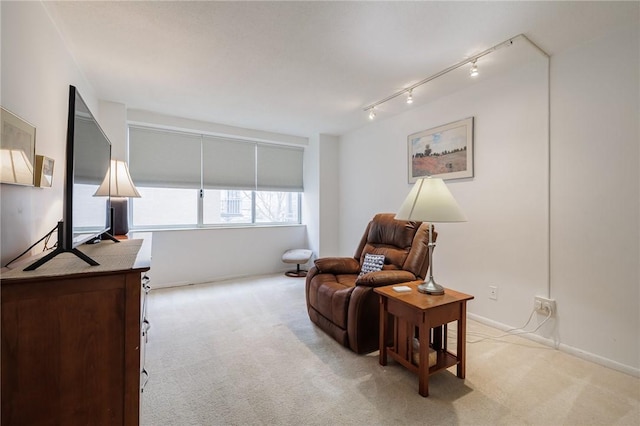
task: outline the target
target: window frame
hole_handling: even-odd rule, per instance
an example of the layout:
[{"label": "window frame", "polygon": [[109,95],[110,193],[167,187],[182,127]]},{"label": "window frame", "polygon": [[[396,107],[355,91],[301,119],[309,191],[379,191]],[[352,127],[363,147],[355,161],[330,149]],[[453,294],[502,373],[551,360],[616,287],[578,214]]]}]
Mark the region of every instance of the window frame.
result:
[{"label": "window frame", "polygon": [[251,216],[251,222],[219,223],[205,224],[203,219],[204,215],[204,205],[203,198],[199,194],[201,190],[189,189],[195,192],[198,191],[198,216],[198,223],[190,224],[154,225],[135,225],[133,220],[134,206],[130,205],[128,212],[128,219],[131,232],[137,232],[163,230],[177,230],[200,229],[231,228],[271,227],[288,226],[295,226],[302,225],[302,192],[294,192],[297,196],[297,214],[298,220],[295,222],[256,222],[256,208],[255,203],[256,195],[256,191],[252,189]]},{"label": "window frame", "polygon": [[[262,227],[295,226],[302,224],[302,203],[304,190],[300,191],[283,191],[264,189],[260,191],[257,176],[258,160],[255,161],[256,173],[256,181],[254,189],[222,188],[205,188],[205,158],[204,151],[206,138],[218,138],[218,136],[199,132],[191,132],[183,130],[173,130],[137,124],[129,124],[127,131],[133,128],[159,132],[176,133],[188,137],[200,137],[200,181],[199,188],[181,188],[187,191],[193,191],[197,199],[197,222],[192,224],[176,224],[136,225],[134,221],[135,202],[129,202],[128,217],[131,231],[168,230],[196,229]],[[207,190],[233,191],[237,190],[251,192],[251,215],[250,222],[218,223],[204,223],[205,201],[205,194]],[[297,194],[297,207],[296,211],[297,221],[287,222],[256,222],[256,209],[257,192],[269,192]],[[304,156],[304,147],[285,144],[253,141],[239,138],[229,138],[220,138],[241,143],[253,144],[257,153],[260,146],[270,146],[288,148],[292,150],[301,150]],[[152,185],[140,185],[139,188],[145,188],[172,189],[172,186]],[[129,155],[129,144],[127,154]]]}]

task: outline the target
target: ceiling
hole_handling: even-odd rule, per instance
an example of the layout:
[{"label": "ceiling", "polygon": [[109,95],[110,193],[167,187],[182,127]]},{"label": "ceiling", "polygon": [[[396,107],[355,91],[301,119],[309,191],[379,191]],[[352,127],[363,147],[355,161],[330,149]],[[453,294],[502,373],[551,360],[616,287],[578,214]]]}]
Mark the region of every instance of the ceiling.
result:
[{"label": "ceiling", "polygon": [[[199,120],[300,136],[322,133],[338,135],[367,124],[368,118],[363,108],[446,68],[521,33],[552,55],[621,26],[638,25],[638,2],[256,2],[66,1],[44,3],[76,61],[100,99],[123,103],[128,107]],[[487,65],[511,54],[497,52],[478,61],[482,77],[487,79]],[[429,90],[442,95],[446,90],[436,90],[441,79],[428,83]],[[429,98],[420,96],[416,88],[414,107]],[[385,113],[385,104],[379,107],[378,119]],[[389,114],[400,112],[401,107],[389,108]]]}]

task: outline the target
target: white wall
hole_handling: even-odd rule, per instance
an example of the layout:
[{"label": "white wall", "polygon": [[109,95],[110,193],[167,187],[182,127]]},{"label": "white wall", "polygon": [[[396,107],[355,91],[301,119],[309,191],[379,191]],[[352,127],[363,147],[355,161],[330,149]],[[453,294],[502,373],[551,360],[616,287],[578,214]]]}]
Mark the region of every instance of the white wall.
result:
[{"label": "white wall", "polygon": [[[448,183],[470,221],[464,224],[439,224],[440,237],[434,260],[436,280],[477,296],[469,305],[470,312],[500,324],[518,326],[528,317],[534,295],[549,294],[558,301],[558,317],[549,333],[567,350],[637,375],[640,366],[639,221],[640,184],[638,54],[640,50],[638,28],[624,29],[553,56],[551,63],[551,170],[548,174],[546,135],[546,75],[543,64],[487,81],[397,117],[378,121],[343,136],[337,149],[331,137],[317,136],[317,148],[310,144],[309,152],[318,156],[316,192],[318,215],[315,239],[320,253],[351,255],[367,222],[376,212],[395,211],[410,188],[406,179],[406,135],[469,116],[476,117],[476,178]],[[1,104],[37,127],[36,152],[56,160],[52,189],[1,185],[1,255],[3,264],[50,230],[62,216],[62,195],[68,85],[76,85],[92,111],[100,109],[94,92],[82,75],[39,2],[1,2]],[[245,275],[286,268],[272,252],[309,244],[304,226],[269,229],[178,231],[154,234],[154,285]],[[121,108],[100,105],[101,116],[121,115]],[[487,299],[487,285],[499,286],[498,302]],[[211,131],[233,134],[237,129],[210,124]],[[551,281],[547,281],[548,251],[551,257]],[[336,149],[340,166],[332,175]],[[323,152],[319,142],[327,142],[329,148]],[[549,196],[551,217],[546,216]]]},{"label": "white wall", "polygon": [[637,26],[620,30],[605,37],[582,44],[552,58],[551,99],[552,154],[551,159],[552,295],[559,303],[559,335],[567,350],[582,351],[638,370],[640,366],[640,276],[639,272],[640,242],[639,174],[640,70],[639,64],[640,38]]},{"label": "white wall", "polygon": [[303,146],[308,145],[308,138],[304,137],[279,133],[258,130],[227,125],[218,123],[195,120],[135,109],[128,109],[127,114],[128,121],[132,123],[144,125],[152,125],[156,127],[168,129],[203,132],[203,134],[207,134],[252,140]]},{"label": "white wall", "polygon": [[282,263],[281,256],[287,249],[306,247],[306,231],[303,225],[292,226],[221,229],[188,230],[153,232],[152,267],[150,274],[154,288],[207,282],[245,276],[266,274],[295,269],[295,265]]},{"label": "white wall", "polygon": [[127,110],[125,104],[100,100],[99,107],[98,118],[102,129],[112,144],[112,159],[117,160],[127,160],[128,135],[127,118]]},{"label": "white wall", "polygon": [[62,219],[65,153],[69,84],[76,86],[91,110],[95,112],[99,109],[93,90],[79,70],[40,2],[0,2],[1,14],[1,105],[36,126],[36,154],[44,155],[55,160],[53,186],[47,189],[3,184],[1,188],[1,256],[3,265],[46,234]]},{"label": "white wall", "polygon": [[[290,226],[198,229],[153,232],[152,257],[152,271],[153,287],[163,287],[199,283],[253,275],[266,274],[295,269],[295,265],[282,263],[281,256],[286,250],[309,247],[305,225]],[[314,161],[312,157],[308,160],[308,138],[243,128],[171,116],[140,110],[127,110],[127,120],[132,123],[147,125],[168,129],[196,132],[299,146],[305,147],[305,161]]]},{"label": "white wall", "polygon": [[[549,83],[544,62],[484,82],[401,115],[377,121],[341,137],[340,251],[350,256],[370,216],[381,211],[395,212],[411,186],[406,184],[406,136],[412,133],[470,116],[475,116],[475,178],[446,183],[469,219],[468,223],[436,225],[440,235],[434,256],[435,276],[440,283],[476,296],[469,306],[470,315],[503,328],[522,326],[531,312],[534,295],[550,296],[557,301],[558,316],[541,330],[541,340],[558,345],[561,349],[638,376],[640,369],[639,218],[640,183],[639,122],[639,37],[637,27],[624,29],[552,56]],[[488,299],[488,285],[498,285],[498,301]],[[550,83],[551,93],[548,98],[546,84]],[[548,146],[547,126],[551,126]],[[550,99],[550,123],[547,106]]]},{"label": "white wall", "polygon": [[[468,311],[509,324],[519,324],[526,320],[531,310],[534,296],[547,294],[548,218],[547,211],[548,191],[546,177],[548,168],[547,107],[547,65],[542,56],[534,62],[504,75],[496,76],[422,107],[375,123],[343,136],[341,156],[341,206],[342,216],[341,249],[344,254],[351,254],[359,240],[368,220],[377,212],[396,212],[411,187],[407,182],[407,135],[468,117],[474,116],[475,178],[447,181],[447,185],[467,216],[468,223],[436,224],[439,233],[438,244],[434,254],[434,277],[442,284],[476,296]],[[488,299],[489,285],[498,287],[498,301]]]},{"label": "white wall", "polygon": [[304,179],[304,193],[302,197],[302,220],[306,227],[308,240],[308,248],[312,250],[313,254],[312,259],[317,258],[320,251],[320,192],[321,188],[320,167],[319,161],[320,155],[320,135],[314,135],[309,138],[309,144],[305,150],[303,167]]},{"label": "white wall", "polygon": [[[52,189],[43,189],[11,185],[1,185],[1,218],[2,264],[7,262],[51,230],[62,217],[65,149],[69,84],[75,85],[111,140],[113,156],[118,159],[126,159],[126,121],[131,118],[124,104],[97,100],[94,92],[82,75],[40,2],[1,2],[2,40],[1,105],[37,126],[36,153],[53,158],[56,162]],[[154,285],[159,286],[281,271],[292,267],[281,262],[280,253],[287,248],[306,247],[307,241],[304,226],[248,229],[202,230],[155,233],[153,240],[154,268]],[[174,128],[184,127],[205,132],[302,145],[307,143],[306,138],[164,116],[142,111],[132,111],[133,119]],[[220,245],[219,249],[210,250],[212,241]],[[208,255],[211,251],[216,257],[214,262]],[[159,263],[168,261],[165,267]]]},{"label": "white wall", "polygon": [[[314,252],[312,259],[320,257],[333,256],[337,255],[339,251],[339,218],[340,214],[339,203],[339,138],[331,135],[320,134],[310,137],[309,145],[305,152],[304,172],[305,186],[303,205],[303,221],[306,225],[309,244],[309,248]],[[307,266],[312,266],[311,260]]]},{"label": "white wall", "polygon": [[334,256],[338,254],[339,250],[339,219],[340,215],[339,194],[339,138],[327,135],[320,135],[320,150],[318,159],[320,171],[320,176],[322,184],[320,190],[320,197],[318,218],[320,222],[319,249],[319,257]]}]

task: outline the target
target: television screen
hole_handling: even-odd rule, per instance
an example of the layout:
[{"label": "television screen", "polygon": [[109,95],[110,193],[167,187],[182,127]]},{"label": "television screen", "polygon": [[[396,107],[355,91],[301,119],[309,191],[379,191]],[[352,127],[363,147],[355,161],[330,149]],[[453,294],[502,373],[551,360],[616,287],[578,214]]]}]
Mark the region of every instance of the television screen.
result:
[{"label": "television screen", "polygon": [[26,267],[24,271],[33,271],[61,253],[71,252],[92,266],[99,264],[76,248],[80,244],[92,240],[96,240],[105,233],[111,226],[108,212],[111,208],[109,196],[95,196],[96,191],[104,179],[110,181],[109,177],[111,162],[111,145],[95,118],[74,86],[69,86],[69,106],[67,120],[67,150],[64,177],[64,201],[62,219],[58,224],[58,242],[55,250]]},{"label": "television screen", "polygon": [[71,252],[91,265],[99,264],[75,247],[90,240],[96,240],[110,229],[110,217],[107,213],[110,208],[110,198],[106,196],[95,196],[96,191],[104,180],[110,181],[111,144],[84,102],[74,86],[70,85],[66,150],[63,219],[58,225],[58,239],[56,249],[23,269],[30,272],[62,253]]},{"label": "television screen", "polygon": [[[98,236],[109,229],[108,211],[109,197],[95,196],[96,191],[109,172],[111,153],[111,144],[78,92],[71,86],[70,91],[75,92],[73,110],[73,122],[69,124],[69,133],[72,128],[72,140],[67,142],[67,160],[72,159],[72,173],[67,169],[67,179],[72,178],[72,188],[67,184],[67,192],[70,188],[72,193],[66,193],[65,207],[66,213],[71,206],[71,221],[66,216],[64,221],[67,226],[71,222],[72,238],[72,247]],[[69,114],[71,119],[71,110]]]}]

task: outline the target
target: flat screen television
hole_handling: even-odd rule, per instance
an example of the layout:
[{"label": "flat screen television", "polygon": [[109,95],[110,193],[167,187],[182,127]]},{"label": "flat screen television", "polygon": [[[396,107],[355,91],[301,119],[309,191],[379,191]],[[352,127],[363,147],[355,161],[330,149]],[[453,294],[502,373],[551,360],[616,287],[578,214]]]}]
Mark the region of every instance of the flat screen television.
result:
[{"label": "flat screen television", "polygon": [[109,179],[111,154],[111,144],[75,87],[71,85],[69,89],[68,118],[66,147],[65,178],[63,200],[63,220],[58,223],[58,239],[56,249],[26,268],[25,270],[34,270],[59,254],[65,252],[72,252],[93,266],[98,264],[76,248],[87,241],[97,241],[101,236],[106,235],[115,241],[107,232],[110,228],[110,197],[95,196],[96,190],[105,179]]}]

